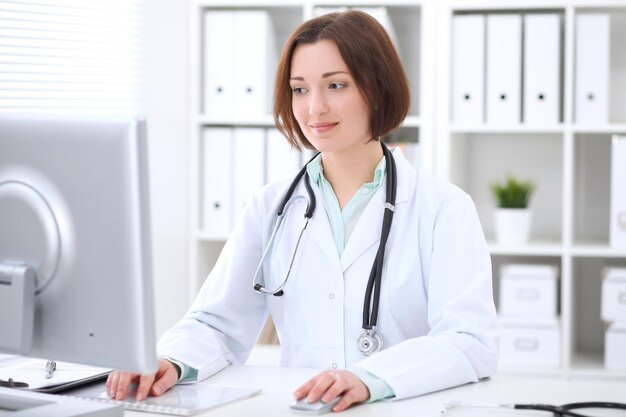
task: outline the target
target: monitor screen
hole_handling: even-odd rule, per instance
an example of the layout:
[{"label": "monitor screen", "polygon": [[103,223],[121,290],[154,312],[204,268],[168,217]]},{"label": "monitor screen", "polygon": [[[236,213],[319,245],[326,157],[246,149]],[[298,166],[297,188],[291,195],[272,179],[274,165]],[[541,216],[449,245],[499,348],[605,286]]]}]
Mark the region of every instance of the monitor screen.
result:
[{"label": "monitor screen", "polygon": [[[0,272],[4,270],[4,280],[0,284],[0,297],[4,294],[5,303],[0,303],[0,315],[11,319],[0,320],[0,352],[19,353],[34,357],[72,362],[145,373],[156,370],[154,309],[153,302],[146,129],[145,121],[136,119],[75,119],[51,117],[0,116]],[[34,275],[32,288],[10,285],[21,281],[17,277],[20,267]]]}]

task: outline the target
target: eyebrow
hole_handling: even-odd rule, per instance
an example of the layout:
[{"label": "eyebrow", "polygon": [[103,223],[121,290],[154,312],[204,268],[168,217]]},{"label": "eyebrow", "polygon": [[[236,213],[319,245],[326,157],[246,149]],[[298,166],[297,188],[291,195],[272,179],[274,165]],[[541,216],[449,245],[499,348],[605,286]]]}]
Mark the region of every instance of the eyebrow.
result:
[{"label": "eyebrow", "polygon": [[[322,74],[322,78],[327,78],[337,74],[346,74],[350,75],[349,72],[343,71],[334,71],[330,72],[327,72]],[[298,77],[291,77],[290,80],[304,81],[304,77],[296,76]]]}]

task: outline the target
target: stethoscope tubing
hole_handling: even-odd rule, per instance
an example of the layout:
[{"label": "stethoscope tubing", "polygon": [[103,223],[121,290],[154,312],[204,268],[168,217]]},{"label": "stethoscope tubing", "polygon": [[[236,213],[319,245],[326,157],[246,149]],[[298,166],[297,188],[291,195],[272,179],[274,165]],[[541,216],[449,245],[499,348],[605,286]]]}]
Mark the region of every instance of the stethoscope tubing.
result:
[{"label": "stethoscope tubing", "polygon": [[[282,296],[289,277],[302,236],[316,207],[316,199],[310,183],[310,177],[306,174],[308,162],[298,173],[292,182],[281,202],[277,211],[277,218],[271,235],[252,280],[254,291],[262,295]],[[386,244],[389,236],[395,207],[397,178],[395,161],[391,152],[384,143],[380,141],[387,167],[386,196],[380,240],[367,284],[363,307],[363,326],[364,332],[357,342],[360,351],[368,356],[382,349],[383,345],[383,338],[376,331],[382,280],[382,274]],[[257,282],[257,278],[272,247],[288,207],[295,201],[306,198],[302,195],[290,200],[299,182],[303,177],[306,190],[309,197],[309,201],[304,216],[304,222],[297,240],[289,265],[287,272],[281,284],[274,290],[269,290]],[[318,157],[318,152],[309,162]]]},{"label": "stethoscope tubing", "polygon": [[[379,307],[380,291],[382,280],[382,271],[384,260],[384,255],[393,217],[395,206],[397,182],[395,161],[386,145],[381,142],[387,165],[386,197],[386,201],[379,247],[369,277],[364,299],[363,314],[363,329],[372,329],[376,327]],[[372,292],[375,293],[372,300]],[[370,303],[371,305],[371,314],[370,311]]]}]

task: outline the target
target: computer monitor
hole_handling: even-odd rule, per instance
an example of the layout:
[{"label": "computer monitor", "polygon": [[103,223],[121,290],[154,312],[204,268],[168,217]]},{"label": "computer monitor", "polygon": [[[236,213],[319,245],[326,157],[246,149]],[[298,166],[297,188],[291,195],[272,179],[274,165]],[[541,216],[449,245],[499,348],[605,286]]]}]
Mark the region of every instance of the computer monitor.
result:
[{"label": "computer monitor", "polygon": [[90,119],[20,116],[0,116],[0,352],[21,354],[34,357],[93,365],[142,373],[153,372],[156,368],[154,310],[153,302],[146,129],[145,122],[137,119]]}]

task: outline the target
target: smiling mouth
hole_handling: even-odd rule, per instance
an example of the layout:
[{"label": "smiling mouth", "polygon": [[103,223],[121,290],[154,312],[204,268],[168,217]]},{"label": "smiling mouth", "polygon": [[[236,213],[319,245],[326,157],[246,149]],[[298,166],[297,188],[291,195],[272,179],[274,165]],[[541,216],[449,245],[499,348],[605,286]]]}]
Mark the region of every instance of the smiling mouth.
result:
[{"label": "smiling mouth", "polygon": [[326,132],[332,129],[336,126],[338,125],[338,121],[333,123],[322,123],[318,124],[310,125],[311,129],[318,133],[321,133]]}]

